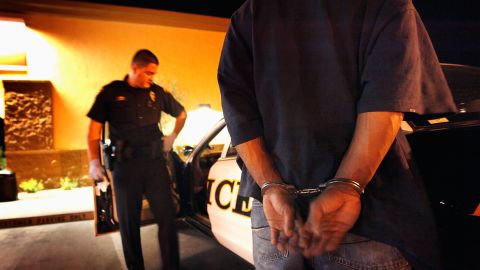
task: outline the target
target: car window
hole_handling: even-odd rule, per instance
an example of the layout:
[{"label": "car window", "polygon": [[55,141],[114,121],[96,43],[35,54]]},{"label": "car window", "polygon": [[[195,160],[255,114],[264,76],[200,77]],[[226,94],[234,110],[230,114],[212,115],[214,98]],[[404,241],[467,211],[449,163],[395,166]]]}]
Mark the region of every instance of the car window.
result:
[{"label": "car window", "polygon": [[206,155],[210,155],[213,153],[218,154],[219,157],[226,143],[230,142],[230,137],[226,128],[224,128],[214,137],[213,137],[206,147],[202,151],[200,155],[202,156]]}]

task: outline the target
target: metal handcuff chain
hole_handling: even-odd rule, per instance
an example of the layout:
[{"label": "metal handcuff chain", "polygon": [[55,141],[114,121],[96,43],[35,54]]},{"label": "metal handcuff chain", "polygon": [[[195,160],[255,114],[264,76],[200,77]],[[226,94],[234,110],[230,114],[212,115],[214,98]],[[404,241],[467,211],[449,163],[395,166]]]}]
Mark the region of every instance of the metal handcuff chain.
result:
[{"label": "metal handcuff chain", "polygon": [[315,188],[300,189],[296,189],[293,185],[289,185],[284,183],[269,182],[265,182],[261,187],[261,191],[262,197],[268,189],[275,186],[282,188],[288,191],[291,196],[295,199],[298,198],[311,197],[316,196],[323,192],[327,187],[333,184],[340,183],[351,185],[360,195],[364,193],[364,189],[360,183],[354,180],[345,178],[334,178],[320,184]]}]

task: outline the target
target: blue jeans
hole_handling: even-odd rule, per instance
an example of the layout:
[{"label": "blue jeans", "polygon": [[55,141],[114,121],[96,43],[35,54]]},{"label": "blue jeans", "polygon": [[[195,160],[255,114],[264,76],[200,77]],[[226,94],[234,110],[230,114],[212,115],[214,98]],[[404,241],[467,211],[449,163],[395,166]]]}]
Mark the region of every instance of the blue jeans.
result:
[{"label": "blue jeans", "polygon": [[256,269],[263,270],[289,269],[296,270],[306,269],[306,265],[310,265],[310,268],[326,270],[347,270],[357,269],[366,270],[370,269],[381,270],[402,270],[411,269],[411,267],[401,253],[394,247],[353,234],[347,233],[338,249],[333,252],[328,252],[323,255],[308,260],[299,253],[282,252],[278,251],[276,247],[271,244],[270,229],[264,213],[262,203],[254,199],[252,206],[251,216],[253,240],[253,252],[254,262]]}]

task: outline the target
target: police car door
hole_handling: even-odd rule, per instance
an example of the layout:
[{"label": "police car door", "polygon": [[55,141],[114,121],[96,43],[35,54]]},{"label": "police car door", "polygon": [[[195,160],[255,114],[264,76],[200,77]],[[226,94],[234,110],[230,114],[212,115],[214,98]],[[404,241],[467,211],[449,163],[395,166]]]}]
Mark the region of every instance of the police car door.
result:
[{"label": "police car door", "polygon": [[237,153],[230,143],[226,143],[221,156],[211,168],[208,176],[207,185],[208,194],[207,203],[207,210],[210,221],[213,234],[220,243],[241,257],[253,264],[252,245],[252,236],[250,218],[250,211],[252,199],[238,196],[239,190],[241,171],[236,162]]}]

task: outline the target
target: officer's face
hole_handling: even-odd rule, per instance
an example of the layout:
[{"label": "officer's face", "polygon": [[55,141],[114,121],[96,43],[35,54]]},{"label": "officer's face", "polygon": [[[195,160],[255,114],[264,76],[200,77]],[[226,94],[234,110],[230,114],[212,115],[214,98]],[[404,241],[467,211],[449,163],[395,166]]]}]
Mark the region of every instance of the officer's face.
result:
[{"label": "officer's face", "polygon": [[154,77],[157,72],[158,67],[159,66],[153,63],[149,63],[148,65],[142,67],[134,64],[133,67],[133,73],[134,77],[133,80],[135,84],[135,87],[145,88],[149,88],[153,82]]}]

